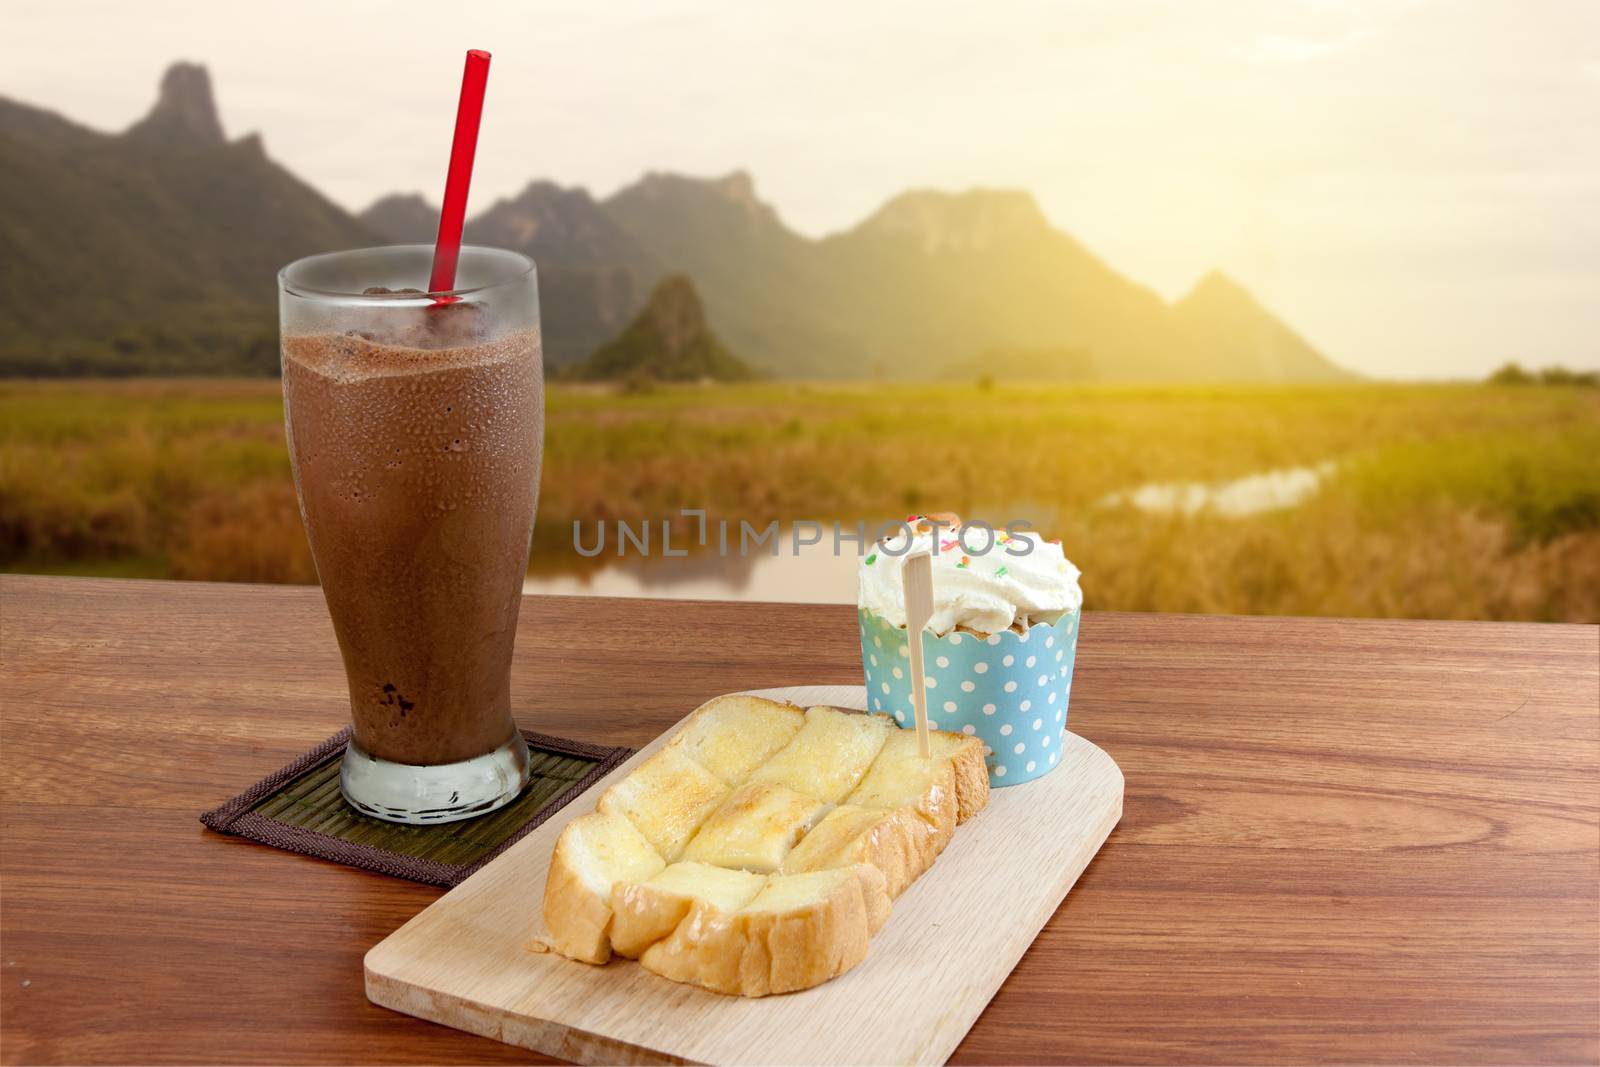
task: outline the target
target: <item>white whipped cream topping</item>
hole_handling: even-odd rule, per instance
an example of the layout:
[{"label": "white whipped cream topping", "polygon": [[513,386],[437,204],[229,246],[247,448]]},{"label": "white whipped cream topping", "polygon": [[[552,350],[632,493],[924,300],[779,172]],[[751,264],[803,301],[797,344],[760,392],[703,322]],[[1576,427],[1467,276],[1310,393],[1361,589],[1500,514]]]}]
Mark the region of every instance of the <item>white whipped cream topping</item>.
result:
[{"label": "white whipped cream topping", "polygon": [[[1061,546],[1024,531],[1004,543],[998,540],[985,555],[974,555],[964,550],[954,530],[941,527],[937,547],[930,532],[915,535],[907,551],[905,530],[871,547],[859,566],[859,606],[897,626],[907,625],[901,567],[913,555],[931,553],[934,610],[927,629],[942,636],[959,626],[990,635],[1019,624],[1024,628],[1036,622],[1051,622],[1065,612],[1080,610],[1083,601],[1078,568],[1065,558]],[[968,529],[965,543],[981,551],[989,537],[984,529]]]}]

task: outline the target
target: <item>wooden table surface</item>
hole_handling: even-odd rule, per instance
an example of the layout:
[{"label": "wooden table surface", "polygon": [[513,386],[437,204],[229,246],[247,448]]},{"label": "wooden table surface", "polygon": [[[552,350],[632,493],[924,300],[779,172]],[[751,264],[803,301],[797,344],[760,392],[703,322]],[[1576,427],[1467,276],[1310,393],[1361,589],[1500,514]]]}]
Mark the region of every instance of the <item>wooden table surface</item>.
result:
[{"label": "wooden table surface", "polygon": [[[1085,621],[1068,726],[1109,751],[1127,774],[1125,819],[958,1050],[956,1062],[1219,1062],[1592,1063],[1600,1058],[1600,627],[1170,616],[1094,613]],[[341,665],[317,589],[4,577],[0,592],[0,1057],[5,1062],[520,1062],[530,1054],[372,1007],[362,995],[362,954],[437,896],[439,891],[209,833],[195,816],[341,727],[346,714]],[[591,741],[643,744],[709,694],[748,688],[858,680],[853,608],[532,597],[526,600],[512,685],[522,725]]]}]

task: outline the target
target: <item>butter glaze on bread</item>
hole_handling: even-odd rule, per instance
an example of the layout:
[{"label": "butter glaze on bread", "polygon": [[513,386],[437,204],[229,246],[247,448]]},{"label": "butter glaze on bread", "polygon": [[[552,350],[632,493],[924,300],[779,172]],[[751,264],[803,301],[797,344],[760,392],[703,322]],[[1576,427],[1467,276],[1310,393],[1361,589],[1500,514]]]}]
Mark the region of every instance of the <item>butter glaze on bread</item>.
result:
[{"label": "butter glaze on bread", "polygon": [[832,806],[780,785],[752,781],[736,788],[711,815],[688,844],[681,858],[759,873],[770,873],[776,870],[795,843],[828,813]]},{"label": "butter glaze on bread", "polygon": [[545,890],[544,911],[548,947],[585,962],[603,963],[614,951],[665,977],[727,994],[758,996],[810,988],[858,964],[890,912],[891,901],[932,864],[962,823],[988,803],[988,779],[979,741],[967,736],[933,733],[929,759],[919,756],[914,732],[897,729],[889,718],[830,708],[801,709],[754,697],[724,697],[702,705],[664,747],[603,793],[597,811],[569,822],[558,840]]},{"label": "butter glaze on bread", "polygon": [[975,737],[939,732],[930,732],[930,758],[920,758],[914,730],[897,730],[890,736],[869,771],[845,802],[862,807],[897,808],[910,805],[937,827],[952,830],[988,804],[989,780],[981,742]]},{"label": "butter glaze on bread", "polygon": [[597,811],[626,817],[646,837],[659,855],[668,862],[676,860],[693,834],[730,792],[726,784],[680,751],[669,747],[662,749],[605,792],[598,802]]},{"label": "butter glaze on bread", "polygon": [[750,780],[781,785],[821,801],[836,804],[842,802],[861,780],[892,732],[900,732],[887,715],[869,715],[825,707],[815,707],[806,710],[804,726],[791,741],[752,773]]},{"label": "butter glaze on bread", "polygon": [[755,768],[788,744],[801,729],[805,721],[804,713],[795,706],[751,696],[731,695],[713,699],[696,710],[668,743],[731,786],[744,782]]},{"label": "butter glaze on bread", "polygon": [[786,857],[782,870],[790,872],[824,869],[858,862],[873,865],[885,874],[889,896],[896,897],[931,865],[955,834],[956,826],[988,803],[988,778],[980,743],[976,738],[937,732],[930,734],[930,758],[920,757],[914,731],[898,730],[891,734],[859,786]]}]

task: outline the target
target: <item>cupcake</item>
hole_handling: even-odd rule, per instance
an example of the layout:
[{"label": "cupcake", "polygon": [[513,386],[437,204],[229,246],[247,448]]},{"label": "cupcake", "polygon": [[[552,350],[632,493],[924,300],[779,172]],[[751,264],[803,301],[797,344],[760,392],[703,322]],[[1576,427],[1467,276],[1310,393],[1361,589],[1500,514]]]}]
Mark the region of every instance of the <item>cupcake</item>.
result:
[{"label": "cupcake", "polygon": [[1082,603],[1078,569],[1065,558],[1060,543],[1025,532],[995,532],[982,525],[961,526],[954,516],[911,517],[900,531],[870,547],[859,568],[858,617],[869,710],[889,713],[902,727],[915,728],[902,570],[905,558],[924,553],[932,555],[933,614],[922,635],[929,727],[980,737],[993,786],[1006,786],[1038,778],[1060,763]]}]

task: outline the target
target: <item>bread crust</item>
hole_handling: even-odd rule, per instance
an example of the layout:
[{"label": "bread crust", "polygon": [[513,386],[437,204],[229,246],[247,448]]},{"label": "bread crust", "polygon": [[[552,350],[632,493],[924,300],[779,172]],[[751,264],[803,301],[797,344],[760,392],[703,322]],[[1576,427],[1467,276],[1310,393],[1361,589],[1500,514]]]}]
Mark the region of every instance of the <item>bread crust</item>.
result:
[{"label": "bread crust", "polygon": [[611,939],[615,953],[635,959],[653,943],[670,934],[697,904],[734,912],[752,901],[769,884],[767,876],[689,861],[674,865],[649,882],[616,882],[611,891],[612,924]]},{"label": "bread crust", "polygon": [[983,744],[974,737],[969,737],[951,759],[957,803],[957,825],[964,823],[986,807],[990,797],[990,779],[983,753]]},{"label": "bread crust", "polygon": [[[592,812],[569,822],[562,832],[553,851],[544,889],[543,909],[547,946],[569,957],[591,963],[604,963],[610,958],[611,948],[608,934],[612,919],[611,886],[615,879],[648,876],[666,866],[631,826],[616,827],[624,835],[632,831],[642,848],[626,859],[608,861],[583,837],[588,829],[606,827],[608,816]],[[604,888],[592,885],[584,876],[584,867],[604,866]]]},{"label": "bread crust", "polygon": [[888,911],[880,873],[871,868],[850,868],[801,877],[830,880],[829,890],[802,906],[780,910],[760,910],[759,899],[749,908],[732,913],[703,903],[694,904],[669,935],[655,942],[639,956],[641,965],[661,976],[724,994],[757,997],[811,988],[844,972],[865,959],[872,934]]},{"label": "bread crust", "polygon": [[620,956],[636,959],[651,946],[673,931],[699,902],[693,897],[647,884],[620,882],[613,887],[611,901],[613,920],[611,939],[613,951]]},{"label": "bread crust", "polygon": [[[934,757],[948,761],[953,771],[953,787],[955,798],[955,820],[957,824],[964,823],[987,805],[990,794],[990,779],[983,752],[983,743],[974,736],[934,730],[930,735],[931,751]],[[908,728],[902,731],[897,729],[885,746],[884,752],[900,744],[908,744],[914,732]],[[848,796],[843,803],[851,803]]]},{"label": "bread crust", "polygon": [[[988,803],[988,779],[980,742],[976,738],[937,732],[932,735],[931,763],[916,755],[914,735],[907,731],[894,735],[879,757],[887,766],[873,768],[847,800],[847,806],[875,808],[892,816],[872,823],[863,816],[840,817],[831,824],[825,819],[795,852],[800,854],[791,867],[811,869],[843,863],[872,863],[885,873],[891,897],[896,897],[930,867],[953,838],[957,826]],[[896,770],[922,785],[914,796],[898,795]],[[860,830],[859,836],[845,841],[844,835],[851,829]]]},{"label": "bread crust", "polygon": [[574,959],[596,964],[605,963],[612,953],[606,931],[613,917],[608,898],[603,900],[589,891],[562,846],[566,839],[564,831],[553,854],[546,880],[543,907],[547,943],[551,948]]}]

